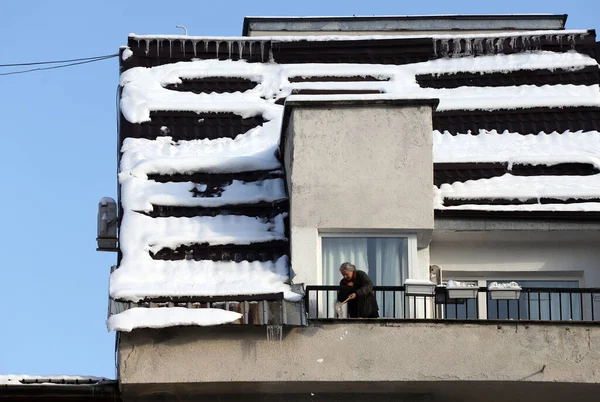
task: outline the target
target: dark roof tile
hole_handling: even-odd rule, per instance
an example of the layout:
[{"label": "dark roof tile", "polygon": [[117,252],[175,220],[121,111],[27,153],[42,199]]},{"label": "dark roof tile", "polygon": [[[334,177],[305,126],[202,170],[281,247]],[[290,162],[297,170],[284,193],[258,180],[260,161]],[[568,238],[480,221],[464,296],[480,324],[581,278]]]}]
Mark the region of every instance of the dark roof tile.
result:
[{"label": "dark roof tile", "polygon": [[560,204],[589,203],[591,202],[596,203],[600,202],[600,198],[569,198],[569,199],[545,197],[540,198],[516,199],[492,198],[484,198],[472,199],[474,198],[465,199],[449,197],[444,197],[444,206],[448,207],[466,205],[524,205],[547,204]]},{"label": "dark roof tile", "polygon": [[248,171],[236,173],[203,173],[181,174],[166,175],[158,174],[149,174],[148,179],[160,182],[192,182],[205,184],[213,186],[217,186],[229,184],[234,180],[238,180],[248,182],[258,181],[277,178],[282,178],[283,174],[281,170],[258,170],[256,171]]},{"label": "dark roof tile", "polygon": [[576,176],[584,176],[596,174],[600,172],[597,168],[590,164],[582,163],[564,163],[551,166],[541,165],[531,165],[515,164],[509,172],[508,167],[508,163],[436,163],[434,166],[434,184],[439,187],[443,184],[451,184],[455,182],[464,182],[470,180],[488,179],[493,177],[497,177],[509,173],[516,176],[557,176],[561,175]]},{"label": "dark roof tile", "polygon": [[198,94],[203,93],[226,93],[243,92],[252,89],[258,85],[258,83],[248,79],[233,77],[205,77],[207,78],[191,79],[182,79],[182,83],[178,84],[171,84],[164,87],[168,89],[183,92],[190,92]]},{"label": "dark roof tile", "polygon": [[513,220],[517,219],[530,220],[546,220],[569,221],[579,221],[583,222],[600,221],[600,212],[592,211],[525,211],[519,210],[501,211],[479,210],[439,209],[434,211],[436,218],[478,219]]},{"label": "dark roof tile", "polygon": [[594,107],[567,107],[563,108],[538,108],[484,111],[484,110],[436,112],[433,118],[433,128],[441,132],[447,131],[452,134],[465,133],[479,134],[479,129],[515,132],[525,134],[544,132],[549,133],[553,132],[578,131],[592,131],[600,129],[600,108]]},{"label": "dark roof tile", "polygon": [[417,75],[416,77],[417,81],[421,87],[428,88],[457,88],[463,86],[490,87],[509,86],[532,85],[540,86],[547,85],[569,84],[574,85],[594,85],[600,83],[600,69],[596,66],[589,66],[579,70],[560,69],[552,70],[547,69],[535,70],[521,70],[508,72],[482,73],[476,73],[437,74]]},{"label": "dark roof tile", "polygon": [[122,142],[126,137],[137,138],[155,139],[161,136],[171,136],[174,141],[183,140],[227,138],[233,138],[248,131],[253,128],[263,124],[265,121],[262,116],[257,116],[245,118],[233,113],[202,113],[188,112],[159,111],[150,113],[151,121],[138,124],[129,123],[121,114],[120,138]]},{"label": "dark roof tile", "polygon": [[198,261],[202,260],[221,261],[234,261],[236,262],[247,261],[251,262],[256,261],[274,261],[284,255],[289,255],[289,245],[287,241],[270,241],[272,242],[256,243],[245,245],[228,245],[210,246],[207,244],[198,244],[182,246],[175,249],[163,249],[150,256],[156,260],[177,260],[192,259]]},{"label": "dark roof tile", "polygon": [[232,205],[228,205],[220,207],[214,207],[208,208],[204,207],[174,206],[153,205],[153,211],[146,214],[152,217],[187,217],[208,216],[212,217],[222,215],[240,215],[267,219],[271,219],[280,214],[289,211],[289,204],[287,200],[281,200],[276,202],[259,202],[252,204]]}]

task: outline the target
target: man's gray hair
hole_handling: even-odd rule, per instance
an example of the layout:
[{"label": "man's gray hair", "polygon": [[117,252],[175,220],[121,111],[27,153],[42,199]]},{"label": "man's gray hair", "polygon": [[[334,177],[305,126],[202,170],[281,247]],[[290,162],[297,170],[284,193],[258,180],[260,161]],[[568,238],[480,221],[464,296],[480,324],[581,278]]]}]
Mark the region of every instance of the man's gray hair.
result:
[{"label": "man's gray hair", "polygon": [[341,271],[345,271],[344,270],[352,272],[356,271],[356,269],[355,265],[354,265],[349,262],[345,262],[340,266],[339,270]]}]

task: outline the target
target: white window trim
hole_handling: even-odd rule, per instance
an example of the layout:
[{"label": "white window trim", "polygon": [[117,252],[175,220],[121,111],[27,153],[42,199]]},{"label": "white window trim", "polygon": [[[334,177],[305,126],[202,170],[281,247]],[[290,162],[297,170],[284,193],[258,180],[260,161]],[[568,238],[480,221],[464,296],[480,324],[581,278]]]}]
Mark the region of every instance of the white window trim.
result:
[{"label": "white window trim", "polygon": [[416,234],[404,233],[392,233],[376,232],[362,233],[358,231],[346,232],[323,232],[319,231],[318,234],[317,257],[317,283],[322,286],[323,282],[323,273],[322,250],[322,239],[326,237],[344,237],[367,238],[407,238],[408,260],[408,267],[407,278],[412,278],[418,270],[417,238]]}]

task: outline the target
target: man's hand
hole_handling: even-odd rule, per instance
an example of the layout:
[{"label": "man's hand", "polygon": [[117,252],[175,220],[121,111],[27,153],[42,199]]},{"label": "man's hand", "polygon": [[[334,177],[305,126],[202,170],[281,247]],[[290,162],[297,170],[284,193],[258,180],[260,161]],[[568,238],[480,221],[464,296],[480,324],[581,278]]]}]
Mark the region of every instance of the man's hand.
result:
[{"label": "man's hand", "polygon": [[356,293],[353,293],[349,295],[348,299],[352,300],[356,298],[357,297]]},{"label": "man's hand", "polygon": [[352,286],[350,287],[354,286],[354,283],[351,281],[349,282],[345,285],[350,286]]}]

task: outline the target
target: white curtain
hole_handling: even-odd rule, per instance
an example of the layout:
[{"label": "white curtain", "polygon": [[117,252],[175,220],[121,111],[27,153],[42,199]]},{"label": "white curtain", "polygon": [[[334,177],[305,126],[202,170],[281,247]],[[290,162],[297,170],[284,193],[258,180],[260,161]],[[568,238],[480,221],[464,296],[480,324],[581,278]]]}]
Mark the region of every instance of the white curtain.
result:
[{"label": "white curtain", "polygon": [[369,273],[368,260],[368,249],[367,238],[349,237],[340,238],[328,237],[323,237],[322,242],[323,270],[323,285],[338,285],[341,279],[339,269],[342,263],[349,262],[353,264],[360,270]]},{"label": "white curtain", "polygon": [[[323,237],[322,242],[322,253],[323,285],[338,285],[341,278],[339,268],[342,263],[349,262],[368,274],[377,286],[402,286],[404,276],[408,268],[408,242],[406,238],[377,238],[355,237]],[[403,296],[401,292],[389,292],[377,292],[377,298],[380,309],[380,317],[401,317],[403,309]],[[334,307],[337,296],[337,292],[320,292],[318,304],[315,300],[311,300],[312,309],[319,312],[319,317],[326,318],[332,318],[336,316]]]},{"label": "white curtain", "polygon": [[[339,268],[343,262],[350,262],[356,266],[359,270],[369,273],[368,260],[368,244],[366,238],[343,237],[343,238],[326,237],[322,239],[322,247],[323,285],[338,285],[342,278],[339,272]],[[332,291],[322,292],[319,296],[321,300],[318,307],[320,316],[327,318],[332,318],[336,317],[335,306],[337,299],[337,292]],[[344,317],[347,313],[346,306],[344,306]]]},{"label": "white curtain", "polygon": [[[408,267],[407,238],[378,238],[373,240],[375,250],[374,254],[376,274],[375,275],[375,285],[384,286],[401,286],[403,282],[403,273],[407,271]],[[380,309],[379,313],[381,317],[401,317],[403,310],[403,293],[398,291],[379,291],[376,296]]]}]

